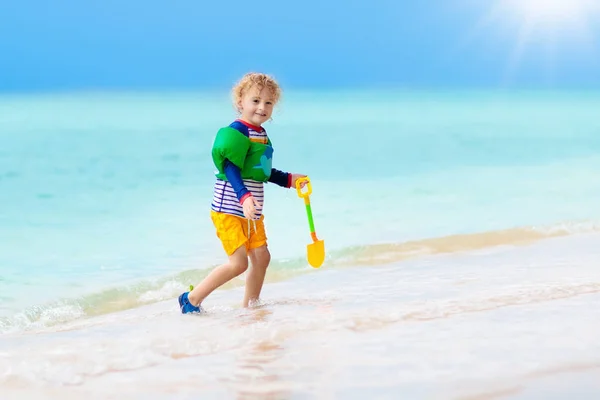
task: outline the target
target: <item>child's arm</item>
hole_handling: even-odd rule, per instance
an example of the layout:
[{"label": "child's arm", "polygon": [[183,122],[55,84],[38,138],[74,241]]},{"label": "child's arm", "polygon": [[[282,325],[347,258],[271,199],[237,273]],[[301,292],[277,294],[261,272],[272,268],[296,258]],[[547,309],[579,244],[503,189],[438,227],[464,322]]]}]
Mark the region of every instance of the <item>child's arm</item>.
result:
[{"label": "child's arm", "polygon": [[[299,178],[307,177],[303,174],[288,173],[272,168],[270,177],[268,181],[276,184],[282,187],[289,188],[296,187],[296,183]],[[302,183],[301,187],[304,187],[305,183]]]},{"label": "child's arm", "polygon": [[291,187],[292,183],[292,174],[290,173],[284,172],[274,168],[271,169],[271,174],[268,180],[269,182],[274,183],[282,187],[289,188]]},{"label": "child's arm", "polygon": [[241,204],[243,204],[245,199],[252,195],[250,191],[246,187],[243,182],[240,169],[230,161],[227,159],[225,159],[224,166],[224,171],[227,178],[235,192],[238,199]]},{"label": "child's arm", "polygon": [[256,210],[259,206],[257,200],[253,197],[251,192],[247,189],[242,180],[240,168],[227,159],[224,160],[224,171],[227,178],[235,192],[239,201],[243,206],[243,211],[246,218],[253,219],[256,217]]},{"label": "child's arm", "polygon": [[[237,197],[242,205],[246,199],[252,195],[250,191],[245,186],[241,177],[240,169],[227,159],[224,161],[224,171],[227,178],[235,192]],[[298,178],[307,176],[302,174],[295,174],[284,172],[274,168],[272,168],[270,176],[268,180],[270,182],[286,188],[291,188],[292,186]]]}]

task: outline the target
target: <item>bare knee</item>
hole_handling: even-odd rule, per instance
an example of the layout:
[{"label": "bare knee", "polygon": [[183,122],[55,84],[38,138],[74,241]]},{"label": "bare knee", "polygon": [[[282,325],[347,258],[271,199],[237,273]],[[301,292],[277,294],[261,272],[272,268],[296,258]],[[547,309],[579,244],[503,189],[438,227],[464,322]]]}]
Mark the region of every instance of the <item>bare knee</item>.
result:
[{"label": "bare knee", "polygon": [[242,259],[230,260],[230,266],[235,276],[238,276],[245,272],[248,268],[248,260],[249,259],[246,258]]},{"label": "bare knee", "polygon": [[252,261],[253,267],[257,267],[266,269],[269,265],[271,260],[271,255],[267,247],[265,246],[253,250],[251,254]]},{"label": "bare knee", "polygon": [[245,272],[248,268],[248,257],[245,246],[240,246],[229,258],[229,267],[233,276],[235,277]]},{"label": "bare knee", "polygon": [[264,256],[261,261],[263,262],[260,264],[264,265],[264,268],[266,268],[269,266],[271,259],[271,255],[269,251],[267,250],[266,249]]}]

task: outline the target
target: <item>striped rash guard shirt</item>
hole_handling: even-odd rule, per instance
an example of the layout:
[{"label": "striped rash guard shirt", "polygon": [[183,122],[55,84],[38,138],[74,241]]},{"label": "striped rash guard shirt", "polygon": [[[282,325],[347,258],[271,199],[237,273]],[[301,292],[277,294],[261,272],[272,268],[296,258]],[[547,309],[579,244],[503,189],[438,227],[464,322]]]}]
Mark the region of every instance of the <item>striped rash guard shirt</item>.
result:
[{"label": "striped rash guard shirt", "polygon": [[[256,209],[256,220],[262,215],[264,200],[264,183],[248,179],[242,179],[240,169],[228,160],[226,158],[224,166],[224,170],[227,180],[217,178],[214,187],[213,198],[211,206],[212,211],[230,214],[245,218],[242,204],[251,194],[257,201],[259,205]],[[268,137],[265,129],[261,127],[257,127],[240,120],[236,120],[229,126],[239,131],[247,137],[251,141],[265,144],[268,143]],[[291,187],[291,173],[283,172],[274,168],[273,167],[268,181],[287,188]]]}]

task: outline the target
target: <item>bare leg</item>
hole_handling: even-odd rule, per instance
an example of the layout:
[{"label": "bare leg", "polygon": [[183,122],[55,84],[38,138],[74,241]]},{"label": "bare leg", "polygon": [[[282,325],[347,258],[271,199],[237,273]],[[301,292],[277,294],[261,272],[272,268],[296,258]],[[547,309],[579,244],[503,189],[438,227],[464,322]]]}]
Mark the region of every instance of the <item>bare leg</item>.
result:
[{"label": "bare leg", "polygon": [[199,284],[189,293],[188,298],[191,304],[197,306],[214,290],[246,271],[248,267],[248,258],[245,246],[241,245],[229,258],[229,262],[217,267]]},{"label": "bare leg", "polygon": [[243,307],[247,307],[258,300],[264,281],[267,268],[270,262],[271,256],[266,245],[255,249],[250,250],[249,256],[252,264],[246,278],[245,294],[243,302]]}]

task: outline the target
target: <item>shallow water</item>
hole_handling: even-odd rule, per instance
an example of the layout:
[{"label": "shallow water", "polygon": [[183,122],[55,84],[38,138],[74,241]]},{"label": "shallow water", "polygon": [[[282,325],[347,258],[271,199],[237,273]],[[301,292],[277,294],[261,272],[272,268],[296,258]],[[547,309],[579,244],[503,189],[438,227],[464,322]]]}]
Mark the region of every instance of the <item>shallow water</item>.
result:
[{"label": "shallow water", "polygon": [[206,299],[207,316],[181,316],[175,297],[191,284],[195,284],[224,259],[208,215],[213,175],[208,150],[216,128],[232,119],[227,99],[201,94],[14,96],[0,99],[0,398],[198,398],[425,398],[429,399],[566,398],[567,393],[593,399],[600,393],[591,377],[598,375],[600,352],[596,339],[600,282],[600,208],[600,139],[599,97],[581,94],[405,93],[291,93],[269,129],[275,144],[276,167],[310,174],[313,184],[312,203],[318,235],[326,241],[327,260],[320,270],[306,264],[305,249],[310,240],[303,204],[293,191],[267,186],[266,220],[272,259],[260,308],[241,310],[242,276]]},{"label": "shallow water", "polygon": [[588,375],[599,373],[600,349],[597,339],[600,299],[599,234],[581,234],[543,240],[531,245],[487,248],[481,251],[426,256],[385,265],[313,271],[293,279],[267,285],[264,293],[270,300],[256,309],[240,310],[241,288],[218,292],[206,302],[207,314],[180,316],[175,299],[139,308],[69,323],[28,334],[5,335],[0,348],[0,369],[3,388],[13,399],[36,393],[63,398],[82,396],[109,398],[114,393],[131,398],[189,398],[200,395],[204,398],[336,398],[394,398],[398,396],[416,398],[503,398],[502,392],[531,400],[548,389],[543,380],[551,379],[559,393],[573,393],[573,384],[585,379],[583,398],[592,398],[600,392]]}]

